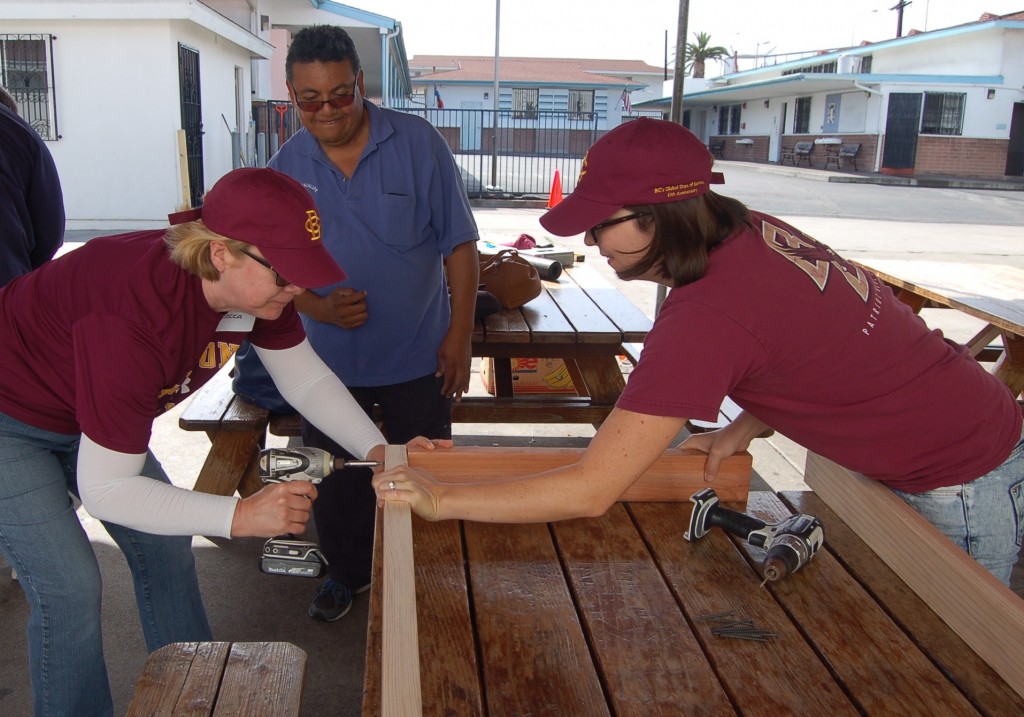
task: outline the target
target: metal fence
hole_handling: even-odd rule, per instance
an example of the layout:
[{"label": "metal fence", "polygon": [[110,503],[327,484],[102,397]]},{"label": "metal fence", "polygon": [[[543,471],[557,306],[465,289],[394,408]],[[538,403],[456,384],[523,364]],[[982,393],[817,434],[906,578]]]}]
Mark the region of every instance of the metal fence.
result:
[{"label": "metal fence", "polygon": [[[582,160],[587,150],[601,134],[598,113],[536,110],[525,111],[473,109],[396,108],[401,111],[422,116],[436,128],[448,144],[462,173],[469,197],[523,198],[549,196],[557,171],[563,192],[568,193],[574,189]],[[294,107],[289,102],[258,102],[253,105],[255,151],[249,153],[261,167],[301,125]]]}]

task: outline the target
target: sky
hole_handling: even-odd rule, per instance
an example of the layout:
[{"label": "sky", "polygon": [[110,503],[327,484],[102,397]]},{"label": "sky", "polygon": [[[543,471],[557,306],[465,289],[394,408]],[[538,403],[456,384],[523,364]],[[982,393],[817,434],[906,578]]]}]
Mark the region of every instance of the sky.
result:
[{"label": "sky", "polygon": [[[499,49],[501,56],[639,59],[657,67],[665,63],[666,30],[670,65],[674,59],[680,0],[501,0],[500,18],[496,24],[496,0],[341,0],[346,4],[401,21],[407,54],[458,54],[494,56],[496,26],[500,26]],[[712,44],[749,56],[836,48],[896,37],[897,11],[890,10],[899,0],[689,0],[688,39],[698,32],[709,33]],[[903,12],[903,36],[911,30],[933,30],[979,19],[984,12],[999,14],[1024,11],[1024,0],[912,0]]]}]

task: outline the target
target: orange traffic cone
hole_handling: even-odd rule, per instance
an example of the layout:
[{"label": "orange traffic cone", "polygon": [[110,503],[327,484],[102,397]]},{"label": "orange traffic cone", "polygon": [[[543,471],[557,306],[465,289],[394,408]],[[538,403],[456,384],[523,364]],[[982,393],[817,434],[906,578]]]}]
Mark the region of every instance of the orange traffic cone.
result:
[{"label": "orange traffic cone", "polygon": [[556,169],[554,175],[549,197],[547,208],[552,208],[561,202],[563,197],[560,176],[560,170]]}]

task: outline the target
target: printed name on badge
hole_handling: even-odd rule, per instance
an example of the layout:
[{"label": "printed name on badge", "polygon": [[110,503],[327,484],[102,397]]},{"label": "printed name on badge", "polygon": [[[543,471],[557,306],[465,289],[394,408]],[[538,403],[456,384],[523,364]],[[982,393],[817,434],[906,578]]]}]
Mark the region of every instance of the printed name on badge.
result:
[{"label": "printed name on badge", "polygon": [[217,331],[239,331],[246,332],[251,331],[254,325],[255,316],[245,313],[236,311],[232,311],[225,314],[217,327]]}]

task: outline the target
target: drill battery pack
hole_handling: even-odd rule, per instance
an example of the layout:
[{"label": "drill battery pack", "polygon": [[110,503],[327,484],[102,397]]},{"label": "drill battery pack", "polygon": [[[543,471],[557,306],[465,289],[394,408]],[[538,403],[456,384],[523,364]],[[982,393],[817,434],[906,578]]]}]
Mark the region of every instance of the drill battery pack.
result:
[{"label": "drill battery pack", "polygon": [[312,542],[278,538],[272,538],[265,543],[263,551],[260,557],[260,570],[266,574],[316,578],[321,576],[326,572],[327,562],[317,545]]}]

